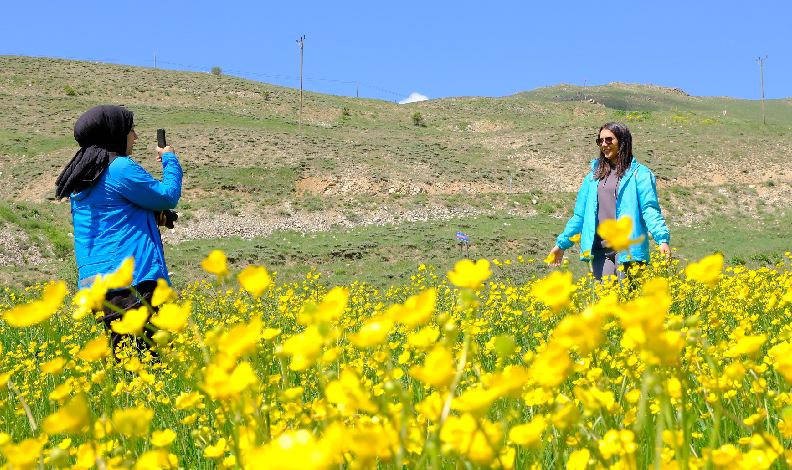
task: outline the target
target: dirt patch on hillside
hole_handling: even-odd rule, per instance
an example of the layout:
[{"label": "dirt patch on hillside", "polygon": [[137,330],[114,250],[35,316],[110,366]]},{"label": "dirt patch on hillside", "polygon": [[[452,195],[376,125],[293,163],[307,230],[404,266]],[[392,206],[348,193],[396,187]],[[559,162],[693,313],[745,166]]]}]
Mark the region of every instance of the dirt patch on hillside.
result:
[{"label": "dirt patch on hillside", "polygon": [[504,188],[499,185],[487,183],[465,182],[430,182],[386,181],[370,178],[307,177],[296,181],[296,192],[298,196],[308,195],[320,195],[327,196],[393,194],[413,195],[418,194],[478,194],[504,192]]},{"label": "dirt patch on hillside", "polygon": [[480,120],[472,123],[466,126],[465,130],[472,132],[481,133],[492,132],[500,130],[504,128],[502,124],[488,120]]},{"label": "dirt patch on hillside", "polygon": [[45,262],[37,247],[30,242],[26,233],[18,226],[11,224],[2,224],[0,227],[0,266],[14,266],[39,265]]}]

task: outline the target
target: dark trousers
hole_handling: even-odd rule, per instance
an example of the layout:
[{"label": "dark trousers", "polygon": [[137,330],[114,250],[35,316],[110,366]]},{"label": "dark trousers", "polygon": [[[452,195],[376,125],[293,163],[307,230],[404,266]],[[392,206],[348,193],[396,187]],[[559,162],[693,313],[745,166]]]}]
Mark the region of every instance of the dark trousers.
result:
[{"label": "dark trousers", "polygon": [[[143,305],[142,298],[150,305],[153,293],[157,285],[157,281],[144,281],[134,287],[138,294],[129,289],[107,292],[105,299],[106,301],[125,312],[132,309],[137,309]],[[142,351],[148,349],[154,333],[154,330],[147,328],[150,324],[148,321],[153,313],[159,309],[155,307],[150,310],[146,325],[142,331],[149,340],[149,344],[143,339],[132,335],[116,333],[111,328],[111,323],[121,319],[123,314],[115,311],[109,307],[104,306],[103,309],[104,316],[99,319],[103,323],[110,336],[112,346],[114,355],[116,354],[118,344],[125,338],[129,338],[131,343],[137,347],[137,349]],[[155,351],[151,351],[152,355],[156,356]]]}]

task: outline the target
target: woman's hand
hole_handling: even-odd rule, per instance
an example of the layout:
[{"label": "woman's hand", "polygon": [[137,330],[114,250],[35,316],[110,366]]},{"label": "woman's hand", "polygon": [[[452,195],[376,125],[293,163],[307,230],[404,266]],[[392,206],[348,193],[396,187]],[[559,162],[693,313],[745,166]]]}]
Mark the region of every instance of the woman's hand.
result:
[{"label": "woman's hand", "polygon": [[548,257],[554,256],[554,260],[547,265],[552,266],[559,267],[562,263],[564,254],[564,250],[561,249],[556,245],[551,251]]},{"label": "woman's hand", "polygon": [[664,242],[659,245],[659,249],[661,254],[662,255],[667,259],[671,258],[671,251],[670,247],[668,243]]},{"label": "woman's hand", "polygon": [[173,147],[172,147],[168,145],[166,147],[162,148],[161,148],[157,146],[156,149],[158,155],[157,157],[157,161],[160,162],[162,161],[162,156],[163,154],[168,152],[175,153]]}]

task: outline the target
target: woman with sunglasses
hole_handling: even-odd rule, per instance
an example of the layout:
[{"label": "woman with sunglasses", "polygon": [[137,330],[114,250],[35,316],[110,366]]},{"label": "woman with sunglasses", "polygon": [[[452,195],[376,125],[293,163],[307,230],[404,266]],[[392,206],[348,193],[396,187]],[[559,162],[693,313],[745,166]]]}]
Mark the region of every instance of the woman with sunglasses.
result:
[{"label": "woman with sunglasses", "polygon": [[[557,239],[556,246],[549,252],[553,259],[549,265],[556,266],[561,264],[565,250],[574,245],[570,238],[580,233],[581,260],[591,261],[594,278],[600,281],[604,276],[613,275],[622,278],[618,270],[619,264],[625,264],[625,270],[633,263],[645,264],[650,258],[648,236],[650,232],[664,257],[670,256],[669,231],[661,212],[657,196],[655,176],[648,168],[636,161],[632,153],[632,136],[627,126],[620,122],[608,122],[601,127],[596,142],[599,148],[599,157],[591,162],[591,171],[584,180],[578,194],[573,216]],[[601,222],[611,219],[618,219],[627,215],[633,221],[632,239],[642,239],[643,241],[620,253],[608,247],[605,241],[595,231]]]}]

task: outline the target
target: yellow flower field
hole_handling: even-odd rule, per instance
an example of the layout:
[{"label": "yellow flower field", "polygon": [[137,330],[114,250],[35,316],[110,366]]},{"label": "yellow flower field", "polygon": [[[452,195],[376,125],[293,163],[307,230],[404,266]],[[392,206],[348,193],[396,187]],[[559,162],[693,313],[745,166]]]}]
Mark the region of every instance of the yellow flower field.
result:
[{"label": "yellow flower field", "polygon": [[117,332],[141,334],[143,328],[157,328],[151,354],[127,347],[114,358],[105,330],[93,320],[107,289],[128,284],[132,261],[86,290],[69,295],[63,282],[37,286],[20,297],[5,291],[0,324],[0,452],[5,468],[142,469],[196,468],[305,469],[442,469],[485,468],[508,469],[785,469],[792,461],[792,344],[789,339],[792,280],[788,264],[769,269],[724,268],[719,254],[682,268],[657,259],[627,281],[601,284],[560,271],[542,279],[526,278],[521,267],[526,260],[459,262],[453,272],[439,274],[421,264],[409,285],[381,292],[359,283],[327,289],[314,269],[301,284],[284,285],[262,267],[250,267],[234,276],[222,252],[213,252],[203,264],[219,281],[196,283],[177,295],[161,282],[152,302],[160,309],[146,324],[147,309],[130,311],[112,327]]}]

